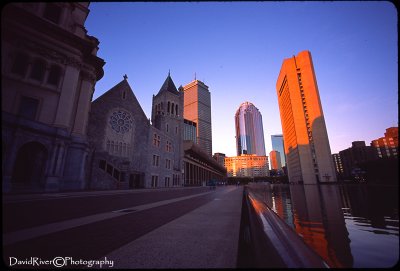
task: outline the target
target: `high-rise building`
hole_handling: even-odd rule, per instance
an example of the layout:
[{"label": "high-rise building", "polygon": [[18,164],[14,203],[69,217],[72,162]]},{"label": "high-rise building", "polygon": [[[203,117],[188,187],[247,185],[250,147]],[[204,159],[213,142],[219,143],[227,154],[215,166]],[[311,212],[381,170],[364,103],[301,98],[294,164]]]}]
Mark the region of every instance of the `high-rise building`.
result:
[{"label": "high-rise building", "polygon": [[284,146],[283,135],[281,134],[277,134],[279,135],[271,135],[272,149],[279,152],[282,166],[286,166],[286,159],[284,150]]},{"label": "high-rise building", "polygon": [[243,154],[254,154],[260,156],[266,156],[263,128],[261,112],[250,102],[243,102],[240,106],[236,112],[235,117],[236,136],[237,154],[239,156]]},{"label": "high-rise building", "polygon": [[398,127],[391,127],[387,129],[384,135],[384,137],[371,141],[371,146],[373,146],[376,150],[378,157],[382,158],[383,157],[398,157]]},{"label": "high-rise building", "polygon": [[281,158],[279,151],[272,150],[269,154],[270,159],[271,163],[271,169],[276,170],[280,170],[282,169]]},{"label": "high-rise building", "polygon": [[288,171],[289,181],[293,183],[315,184],[322,182],[332,182],[337,181],[330,149],[329,141],[323,113],[315,74],[310,51],[302,51],[296,56],[284,60],[280,72],[276,85],[285,149]]},{"label": "high-rise building", "polygon": [[179,89],[184,92],[184,119],[197,123],[197,143],[200,148],[211,157],[212,155],[212,135],[211,112],[211,100],[210,93],[207,85],[197,79]]}]

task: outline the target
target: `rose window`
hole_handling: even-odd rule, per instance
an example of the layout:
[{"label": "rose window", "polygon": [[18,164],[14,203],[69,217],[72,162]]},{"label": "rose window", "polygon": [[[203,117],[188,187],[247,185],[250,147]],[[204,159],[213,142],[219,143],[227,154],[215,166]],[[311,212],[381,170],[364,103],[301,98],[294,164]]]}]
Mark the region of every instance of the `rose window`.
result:
[{"label": "rose window", "polygon": [[115,132],[123,134],[127,132],[131,129],[132,125],[133,122],[131,117],[128,113],[120,111],[114,111],[110,118],[110,123],[111,127]]}]

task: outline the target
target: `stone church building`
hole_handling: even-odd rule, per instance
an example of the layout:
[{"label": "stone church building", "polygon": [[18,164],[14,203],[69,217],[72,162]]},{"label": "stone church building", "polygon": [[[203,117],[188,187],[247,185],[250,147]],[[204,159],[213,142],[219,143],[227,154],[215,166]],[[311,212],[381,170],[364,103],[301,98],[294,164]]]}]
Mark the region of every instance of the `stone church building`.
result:
[{"label": "stone church building", "polygon": [[183,93],[177,90],[169,74],[157,94],[153,96],[151,122],[147,118],[132,90],[125,75],[122,81],[92,102],[89,119],[88,136],[91,150],[90,161],[87,165],[89,189],[120,189],[183,186],[182,172],[183,162],[182,132],[183,126]]}]

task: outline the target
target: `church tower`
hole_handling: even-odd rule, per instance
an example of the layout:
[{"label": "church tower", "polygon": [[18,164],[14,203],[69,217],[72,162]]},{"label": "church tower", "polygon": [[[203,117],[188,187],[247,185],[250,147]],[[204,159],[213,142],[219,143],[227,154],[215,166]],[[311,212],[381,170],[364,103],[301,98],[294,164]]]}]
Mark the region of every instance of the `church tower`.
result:
[{"label": "church tower", "polygon": [[[153,169],[153,175],[150,187],[165,186],[175,186],[181,184],[182,176],[183,140],[182,142],[183,126],[183,92],[178,91],[169,73],[166,79],[157,94],[153,95],[151,120],[153,129],[150,132],[149,138],[150,142],[150,151],[154,152],[155,161],[150,162],[156,166]],[[158,158],[162,164],[158,166]],[[161,168],[166,168],[166,170],[161,170]],[[163,161],[165,159],[165,167]]]}]

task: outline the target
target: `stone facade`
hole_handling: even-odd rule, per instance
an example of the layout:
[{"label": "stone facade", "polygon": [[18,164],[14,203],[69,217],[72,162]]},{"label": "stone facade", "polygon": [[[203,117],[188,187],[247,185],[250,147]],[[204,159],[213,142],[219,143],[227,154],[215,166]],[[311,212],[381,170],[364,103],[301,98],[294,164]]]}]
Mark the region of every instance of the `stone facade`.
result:
[{"label": "stone facade", "polygon": [[153,95],[152,106],[152,126],[150,130],[149,139],[148,164],[149,166],[146,187],[164,187],[179,186],[183,185],[182,169],[183,167],[183,141],[182,137],[183,133],[183,92],[177,90],[169,74],[157,95]]},{"label": "stone facade", "polygon": [[96,56],[99,42],[96,38],[87,35],[84,24],[89,12],[88,3],[10,3],[3,8],[2,13],[2,150],[3,192],[77,190],[86,188],[85,175],[85,165],[88,161],[88,143],[86,139],[86,132],[91,100],[95,83],[102,78],[104,61]]},{"label": "stone facade", "polygon": [[90,189],[122,189],[181,186],[183,182],[182,177],[182,166],[183,150],[182,146],[183,112],[183,94],[177,91],[169,74],[166,80],[157,95],[153,96],[152,117],[152,125],[147,118],[128,83],[126,78],[93,102],[90,117],[88,135],[91,148],[91,161],[88,167]]},{"label": "stone facade", "polygon": [[143,157],[147,154],[148,148],[147,144],[142,143],[148,141],[150,123],[135,96],[126,79],[124,79],[110,90],[92,102],[91,110],[89,120],[88,137],[90,142],[91,152],[91,160],[87,170],[89,183],[91,189],[110,189],[144,187],[147,164]]}]

